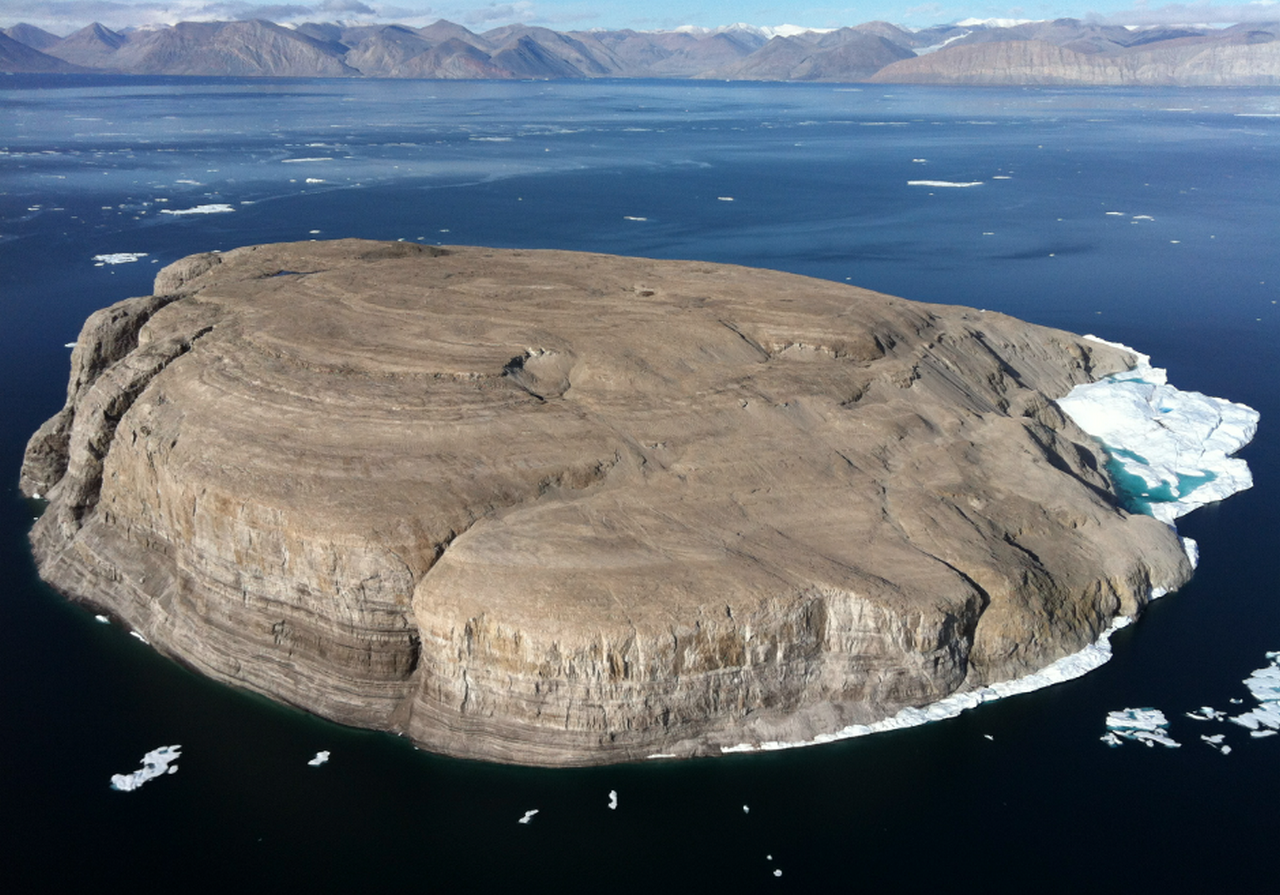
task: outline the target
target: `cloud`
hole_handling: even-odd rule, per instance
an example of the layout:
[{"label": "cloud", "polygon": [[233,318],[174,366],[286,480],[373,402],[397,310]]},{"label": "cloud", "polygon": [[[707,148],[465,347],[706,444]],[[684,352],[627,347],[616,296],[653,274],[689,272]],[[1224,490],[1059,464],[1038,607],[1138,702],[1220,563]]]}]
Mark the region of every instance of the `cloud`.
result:
[{"label": "cloud", "polygon": [[1153,8],[1142,2],[1136,2],[1133,9],[1116,12],[1088,14],[1091,20],[1123,25],[1215,24],[1229,24],[1253,22],[1280,22],[1280,3],[1275,0],[1253,0],[1255,2],[1218,4],[1206,2],[1186,3],[1172,3]]},{"label": "cloud", "polygon": [[463,22],[468,25],[482,26],[492,24],[502,25],[520,22],[527,22],[536,20],[536,15],[533,3],[528,0],[516,0],[518,2],[500,5],[492,3],[486,6],[470,10],[463,16]]}]

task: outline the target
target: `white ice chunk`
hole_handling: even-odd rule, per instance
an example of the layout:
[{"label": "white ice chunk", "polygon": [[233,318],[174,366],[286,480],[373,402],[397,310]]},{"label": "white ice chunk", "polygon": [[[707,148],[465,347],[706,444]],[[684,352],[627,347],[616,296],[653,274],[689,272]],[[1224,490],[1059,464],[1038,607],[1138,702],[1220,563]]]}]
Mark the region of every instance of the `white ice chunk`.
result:
[{"label": "white ice chunk", "polygon": [[528,824],[535,815],[539,813],[539,809],[532,809],[525,812],[525,814],[516,822],[523,824]]},{"label": "white ice chunk", "polygon": [[748,814],[750,810],[749,805],[745,804],[742,806],[742,810],[744,814]]},{"label": "white ice chunk", "polygon": [[1207,706],[1203,706],[1195,712],[1188,712],[1184,713],[1186,717],[1196,720],[1207,721],[1211,720],[1216,721],[1227,717],[1227,713]]},{"label": "white ice chunk", "polygon": [[1165,370],[1151,367],[1147,356],[1126,348],[1138,358],[1132,370],[1076,387],[1057,404],[1082,429],[1102,442],[1113,459],[1113,473],[1122,479],[1118,483],[1145,511],[1168,524],[1196,508],[1252,487],[1252,477],[1245,461],[1228,456],[1249,443],[1256,431],[1260,414],[1245,405],[1193,392],[1185,392],[1167,384]]},{"label": "white ice chunk", "polygon": [[648,221],[648,217],[638,216],[624,216],[624,220],[632,221],[637,222],[644,222]]},{"label": "white ice chunk", "polygon": [[98,614],[94,616],[96,622],[105,624],[109,624],[109,619],[106,615]]},{"label": "white ice chunk", "polygon": [[735,201],[734,197],[724,196],[718,196],[717,199],[724,202],[731,202]]},{"label": "white ice chunk", "polygon": [[1244,682],[1259,704],[1256,708],[1230,718],[1232,722],[1258,733],[1262,731],[1280,732],[1280,654],[1268,653],[1271,664],[1252,673]]},{"label": "white ice chunk", "polygon": [[608,807],[612,810],[616,810],[618,803],[618,796],[616,790],[610,790]]},{"label": "white ice chunk", "polygon": [[1224,744],[1225,735],[1221,734],[1215,735],[1201,735],[1201,740],[1225,755],[1231,753],[1231,746]]},{"label": "white ice chunk", "polygon": [[175,215],[208,214],[234,212],[234,207],[228,204],[218,203],[216,204],[207,204],[185,209],[161,209],[160,213],[164,214]]},{"label": "white ice chunk", "polygon": [[129,774],[119,774],[111,776],[111,788],[119,791],[132,791],[153,778],[177,772],[176,762],[180,756],[181,745],[160,747],[145,754],[142,760],[142,768]]},{"label": "white ice chunk", "polygon": [[1161,710],[1150,708],[1138,708],[1115,711],[1108,714],[1106,720],[1107,734],[1102,739],[1110,745],[1118,745],[1120,740],[1127,739],[1151,747],[1158,744],[1175,749],[1181,745],[1167,736],[1168,721]]},{"label": "white ice chunk", "polygon": [[978,186],[984,183],[980,181],[976,182],[956,182],[936,180],[910,180],[907,185],[914,186],[920,186],[944,188],[964,188]]},{"label": "white ice chunk", "polygon": [[323,750],[317,752],[313,758],[307,762],[309,766],[317,767],[323,765],[329,760],[331,752],[327,750]]},{"label": "white ice chunk", "polygon": [[93,256],[92,260],[100,264],[108,264],[112,265],[135,262],[143,257],[147,257],[149,253],[109,253],[107,254],[100,254]]},{"label": "white ice chunk", "polygon": [[304,163],[328,161],[333,160],[333,157],[308,157],[304,158],[289,158],[280,160],[284,163]]}]

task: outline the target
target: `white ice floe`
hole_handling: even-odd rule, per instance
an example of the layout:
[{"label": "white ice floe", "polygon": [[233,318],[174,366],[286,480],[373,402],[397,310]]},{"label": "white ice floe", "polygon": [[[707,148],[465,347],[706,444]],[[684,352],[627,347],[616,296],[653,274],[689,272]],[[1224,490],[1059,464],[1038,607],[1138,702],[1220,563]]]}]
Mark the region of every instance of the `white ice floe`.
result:
[{"label": "white ice floe", "polygon": [[1256,432],[1259,414],[1248,406],[1194,392],[1184,392],[1167,384],[1166,370],[1151,367],[1149,357],[1126,347],[1088,335],[1091,340],[1127,350],[1138,358],[1134,369],[1091,383],[1077,386],[1057,404],[1081,429],[1101,441],[1112,458],[1111,471],[1120,489],[1134,501],[1135,507],[1169,524],[1194,509],[1252,487],[1252,477],[1245,461],[1229,456],[1248,444]]},{"label": "white ice floe", "polygon": [[648,220],[648,217],[638,216],[629,216],[624,216],[624,220],[640,222],[644,222]]},{"label": "white ice floe", "polygon": [[1142,214],[1144,215],[1133,215],[1132,218],[1133,221],[1154,221],[1154,217],[1148,215]]},{"label": "white ice floe", "polygon": [[984,183],[980,181],[976,182],[955,182],[936,180],[910,180],[907,185],[914,186],[920,186],[946,188],[962,188],[978,186]]},{"label": "white ice floe", "polygon": [[120,791],[132,791],[152,779],[168,774],[176,773],[178,768],[175,763],[180,756],[181,745],[161,747],[144,754],[141,768],[129,774],[119,774],[111,776],[111,788]]},{"label": "white ice floe", "polygon": [[310,766],[317,767],[326,763],[330,757],[330,751],[326,750],[321,750],[316,753],[314,757],[306,763]]},{"label": "white ice floe", "polygon": [[742,810],[744,814],[748,814],[750,810],[749,805],[745,804],[742,806]]},{"label": "white ice floe", "polygon": [[1195,712],[1188,712],[1184,713],[1186,717],[1196,720],[1205,721],[1216,721],[1221,720],[1227,717],[1227,713],[1212,708],[1208,706],[1203,706]]},{"label": "white ice floe", "polygon": [[539,813],[539,809],[532,809],[525,812],[525,814],[516,822],[523,824],[528,824],[535,815]]},{"label": "white ice floe", "polygon": [[110,620],[106,615],[98,614],[94,616],[95,621],[104,624],[109,624]]},{"label": "white ice floe", "polygon": [[1214,735],[1201,735],[1200,739],[1224,755],[1228,754],[1232,751],[1230,746],[1224,743],[1225,735],[1220,734]]},{"label": "white ice floe", "polygon": [[1161,710],[1150,708],[1116,710],[1108,714],[1106,720],[1107,733],[1102,738],[1108,745],[1116,746],[1126,739],[1142,743],[1149,747],[1158,744],[1175,749],[1181,745],[1167,735],[1168,722]]},{"label": "white ice floe", "polygon": [[99,266],[106,264],[112,265],[135,262],[141,258],[148,256],[148,253],[107,253],[93,256],[92,260]]},{"label": "white ice floe", "polygon": [[291,158],[281,159],[282,163],[307,163],[329,161],[333,160],[333,157],[307,157],[303,158]]},{"label": "white ice floe", "polygon": [[1280,731],[1280,654],[1268,653],[1271,663],[1267,666],[1252,673],[1244,682],[1254,697],[1259,703],[1258,707],[1229,719],[1233,722],[1249,729],[1257,735],[1265,736]]},{"label": "white ice floe", "polygon": [[616,810],[618,803],[618,796],[616,790],[611,790],[609,793],[609,800],[608,807],[612,810]]},{"label": "white ice floe", "polygon": [[309,177],[305,179],[305,183],[312,184],[319,184],[327,182],[320,178]]},{"label": "white ice floe", "polygon": [[717,197],[718,201],[727,202],[731,202],[735,201],[734,197],[724,196]]},{"label": "white ice floe", "polygon": [[159,213],[173,215],[210,214],[218,213],[235,212],[234,207],[228,204],[217,203],[196,206],[191,208],[183,209],[161,209]]}]

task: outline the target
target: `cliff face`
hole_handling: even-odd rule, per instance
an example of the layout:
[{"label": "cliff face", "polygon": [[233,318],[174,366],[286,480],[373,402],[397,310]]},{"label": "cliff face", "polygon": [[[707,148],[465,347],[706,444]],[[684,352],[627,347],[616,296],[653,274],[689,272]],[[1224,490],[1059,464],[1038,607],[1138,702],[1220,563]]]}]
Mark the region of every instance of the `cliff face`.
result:
[{"label": "cliff face", "polygon": [[913,303],[835,284],[747,268],[554,252],[521,252],[344,241],[256,247],[188,258],[160,272],[153,296],[128,300],[91,316],[74,351],[67,406],[31,439],[21,487],[50,501],[32,536],[42,575],[61,591],[111,611],[165,652],[216,678],[252,688],[342,722],[403,732],[425,747],[451,754],[531,764],[577,764],[711,752],[739,742],[809,737],[1041,667],[1093,640],[1115,615],[1138,612],[1152,586],[1178,587],[1190,570],[1169,528],[1117,510],[1096,449],[1050,402],[1076,384],[1128,366],[1124,353],[993,313]]}]

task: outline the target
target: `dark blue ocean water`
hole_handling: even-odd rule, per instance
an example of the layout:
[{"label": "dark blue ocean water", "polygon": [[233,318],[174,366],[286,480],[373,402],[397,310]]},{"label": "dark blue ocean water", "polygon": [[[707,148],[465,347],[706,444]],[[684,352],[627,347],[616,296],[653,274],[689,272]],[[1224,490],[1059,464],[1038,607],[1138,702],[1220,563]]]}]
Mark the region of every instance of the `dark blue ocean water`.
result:
[{"label": "dark blue ocean water", "polygon": [[[1270,422],[1280,418],[1280,91],[972,89],[643,82],[491,83],[4,78],[0,88],[0,505],[0,813],[7,829],[0,884],[7,891],[53,891],[126,879],[147,890],[351,891],[411,885],[427,891],[643,891],[695,887],[710,891],[1246,891],[1273,883],[1280,789],[1280,738],[1254,740],[1235,725],[1202,726],[1181,712],[1249,697],[1241,681],[1280,647],[1279,452]],[[158,267],[192,252],[270,241],[346,236],[586,250],[764,266],[853,283],[920,300],[976,305],[1134,345],[1168,370],[1173,384],[1244,402],[1262,411],[1262,429],[1246,451],[1256,488],[1182,519],[1179,530],[1200,540],[1203,560],[1194,580],[1114,638],[1115,659],[1088,677],[917,729],[785,753],[566,772],[499,767],[427,756],[393,737],[341,728],[198,678],[38,583],[24,543],[32,512],[14,488],[25,438],[62,404],[70,343],[88,312],[130,295],[146,294]],[[1135,705],[1163,708],[1181,749],[1108,748],[1099,741],[1106,712]],[[135,769],[144,752],[172,742],[184,746],[179,772],[128,794],[109,790],[110,775]],[[1224,756],[1198,741],[1201,733],[1224,732],[1234,751]],[[95,254],[147,253],[134,263],[94,266]],[[167,215],[205,205],[230,205],[228,213]],[[322,769],[304,764],[320,748],[334,755]],[[969,187],[910,185],[909,181],[981,182]]]}]

